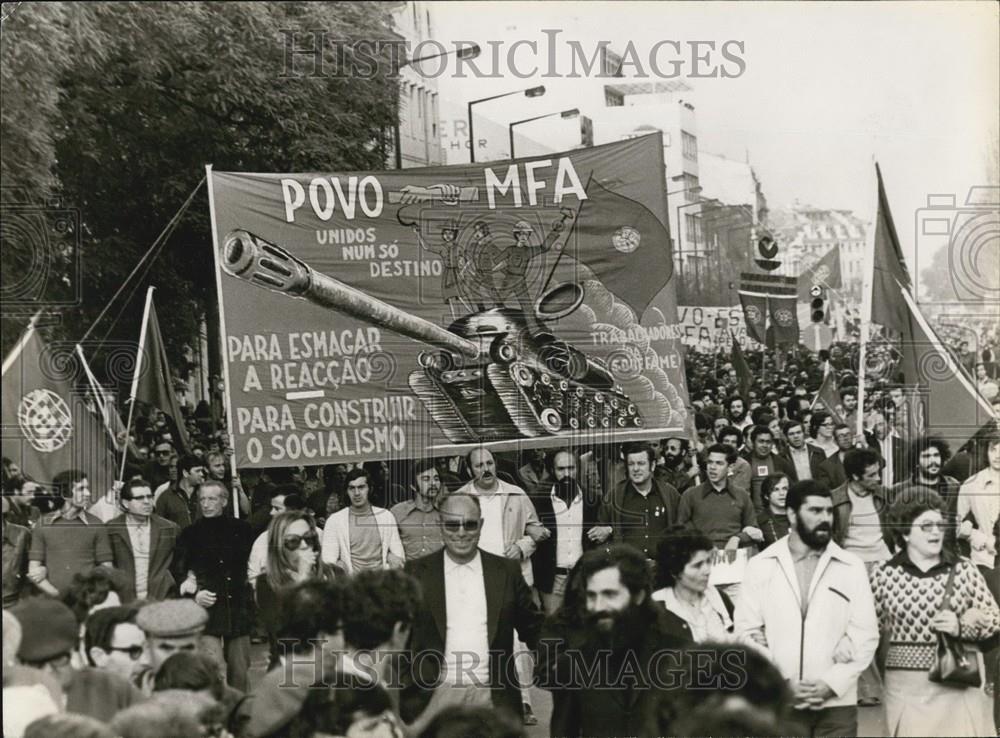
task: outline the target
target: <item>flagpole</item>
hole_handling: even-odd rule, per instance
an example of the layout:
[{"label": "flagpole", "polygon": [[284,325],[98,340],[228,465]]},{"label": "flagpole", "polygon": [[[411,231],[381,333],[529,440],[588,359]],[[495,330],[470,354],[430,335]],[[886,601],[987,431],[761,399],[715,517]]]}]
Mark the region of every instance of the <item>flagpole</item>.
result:
[{"label": "flagpole", "polygon": [[[224,391],[223,396],[228,436],[229,459],[233,489],[231,491],[234,517],[240,518],[239,494],[236,488],[242,489],[237,467],[235,440],[230,392],[229,358],[227,352],[222,350]],[[211,227],[218,304],[219,310],[220,333],[224,342],[227,335],[222,283],[222,270],[219,261],[220,248],[219,244],[218,225],[214,197],[213,165],[205,164]]]},{"label": "flagpole", "polygon": [[24,332],[3,362],[0,372],[0,376],[5,375],[8,370],[17,360],[35,330],[37,322],[41,315],[42,311],[38,311],[31,318]]},{"label": "flagpole", "polygon": [[139,379],[141,375],[145,344],[146,340],[149,316],[152,303],[154,287],[150,286],[147,291],[140,333],[135,367],[129,401],[129,409],[125,429],[125,441],[123,448],[119,479],[123,481],[128,452],[128,440],[131,428]]},{"label": "flagpole", "polygon": [[860,321],[860,337],[858,379],[858,408],[856,432],[856,439],[864,439],[867,351],[870,334],[874,281],[875,242],[878,225],[879,207],[878,166],[875,162],[876,173],[873,198],[873,214],[866,237],[866,244],[862,292],[862,301]]},{"label": "flagpole", "polygon": [[96,402],[100,410],[106,429],[110,431],[105,400],[103,393],[99,390],[97,381],[86,359],[80,344],[76,344],[75,349],[78,356]]}]

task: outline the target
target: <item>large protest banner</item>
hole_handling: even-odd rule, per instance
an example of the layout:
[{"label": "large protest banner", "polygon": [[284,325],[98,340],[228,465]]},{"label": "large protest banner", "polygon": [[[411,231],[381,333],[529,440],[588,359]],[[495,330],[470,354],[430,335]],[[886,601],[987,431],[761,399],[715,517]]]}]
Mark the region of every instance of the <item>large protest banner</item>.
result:
[{"label": "large protest banner", "polygon": [[223,336],[227,397],[238,467],[314,464],[459,453],[482,442],[496,449],[655,438],[689,424],[670,250],[661,140],[659,134],[604,146],[522,160],[383,172],[284,174],[208,173]]}]

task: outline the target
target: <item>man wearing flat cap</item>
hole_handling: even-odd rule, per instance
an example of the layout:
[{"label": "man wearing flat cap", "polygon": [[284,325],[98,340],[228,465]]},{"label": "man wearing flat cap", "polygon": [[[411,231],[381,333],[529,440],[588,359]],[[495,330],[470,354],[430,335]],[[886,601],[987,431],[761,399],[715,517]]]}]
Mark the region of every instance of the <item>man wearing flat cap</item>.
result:
[{"label": "man wearing flat cap", "polygon": [[145,605],[140,609],[136,618],[136,623],[145,633],[149,669],[138,676],[140,688],[149,695],[152,691],[153,677],[167,658],[178,652],[194,652],[200,650],[200,639],[208,620],[208,614],[205,609],[190,599],[172,599]]},{"label": "man wearing flat cap", "polygon": [[66,712],[86,715],[102,722],[108,722],[117,712],[143,700],[142,693],[117,674],[89,667],[74,669],[71,656],[78,646],[79,626],[71,609],[60,601],[42,597],[26,599],[10,610],[22,627],[22,639],[17,655],[21,662],[53,676],[62,687],[66,697]]}]

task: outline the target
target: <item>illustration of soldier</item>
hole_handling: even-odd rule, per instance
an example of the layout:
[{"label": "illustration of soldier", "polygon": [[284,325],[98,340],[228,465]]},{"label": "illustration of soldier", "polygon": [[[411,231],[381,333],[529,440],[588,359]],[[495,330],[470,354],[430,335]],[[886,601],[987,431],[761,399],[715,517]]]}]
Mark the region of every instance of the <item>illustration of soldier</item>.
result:
[{"label": "illustration of soldier", "polygon": [[398,202],[404,206],[395,214],[400,223],[413,229],[421,248],[441,257],[441,298],[451,312],[451,318],[457,318],[460,312],[472,312],[469,300],[461,282],[466,268],[465,250],[459,239],[460,226],[457,218],[449,218],[443,221],[432,219],[428,220],[422,219],[412,220],[402,215],[405,207],[414,203],[432,202],[438,199],[446,205],[454,206],[477,193],[476,188],[461,188],[455,185],[434,185],[430,187],[407,185],[397,193],[390,193],[390,202]]},{"label": "illustration of soldier", "polygon": [[471,292],[478,311],[484,311],[490,302],[498,306],[502,304],[502,299],[495,282],[494,271],[498,250],[493,241],[489,225],[486,221],[477,220],[471,225],[472,233],[471,238],[466,247],[467,258],[462,277],[462,282]]},{"label": "illustration of soldier", "polygon": [[514,244],[506,249],[491,269],[495,272],[502,271],[502,278],[496,300],[498,306],[502,306],[505,298],[513,294],[526,318],[530,321],[534,321],[534,310],[527,283],[527,271],[532,259],[549,251],[562,236],[566,221],[575,218],[575,211],[569,208],[560,208],[560,218],[552,223],[551,229],[540,244],[531,242],[536,232],[526,220],[519,220],[512,229]]}]

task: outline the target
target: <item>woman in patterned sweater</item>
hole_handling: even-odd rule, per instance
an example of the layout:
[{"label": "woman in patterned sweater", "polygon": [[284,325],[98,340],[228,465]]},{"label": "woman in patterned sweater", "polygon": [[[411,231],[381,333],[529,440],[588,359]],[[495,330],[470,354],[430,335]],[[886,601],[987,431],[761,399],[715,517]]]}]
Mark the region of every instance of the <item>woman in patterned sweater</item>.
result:
[{"label": "woman in patterned sweater", "polygon": [[[871,573],[871,583],[881,631],[889,643],[885,664],[885,699],[888,734],[895,736],[996,736],[989,697],[980,689],[957,687],[931,682],[927,676],[936,653],[936,632],[943,632],[973,643],[986,639],[1000,630],[1000,612],[980,571],[970,562],[941,549],[945,536],[944,503],[935,492],[922,488],[895,499],[889,511],[889,527],[898,552],[892,559],[876,566]],[[955,567],[952,597],[947,606],[942,603],[951,567]]]}]

